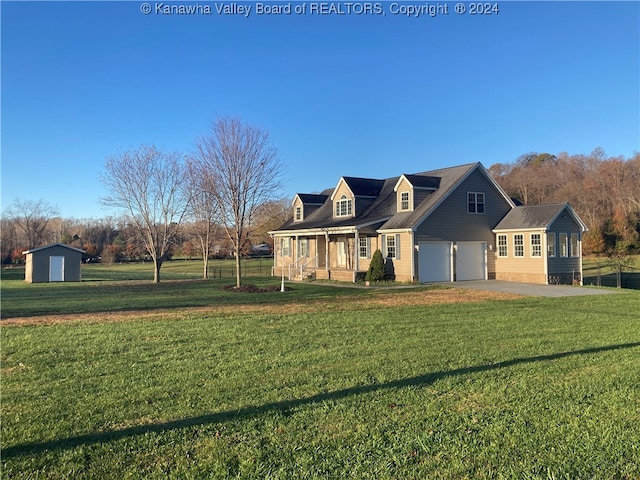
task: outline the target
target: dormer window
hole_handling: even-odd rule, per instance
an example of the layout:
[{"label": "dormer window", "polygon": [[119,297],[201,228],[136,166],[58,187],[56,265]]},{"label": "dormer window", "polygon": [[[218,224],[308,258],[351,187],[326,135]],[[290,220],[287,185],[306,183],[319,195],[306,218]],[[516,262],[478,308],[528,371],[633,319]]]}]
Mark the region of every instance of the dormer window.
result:
[{"label": "dormer window", "polygon": [[296,206],[295,208],[295,212],[294,217],[295,221],[301,221],[302,219],[302,207],[300,206]]},{"label": "dormer window", "polygon": [[401,192],[401,210],[404,211],[409,210],[409,192]]},{"label": "dormer window", "polygon": [[337,217],[348,216],[352,216],[352,200],[348,198],[343,194],[340,199],[336,202],[335,207],[335,216]]}]

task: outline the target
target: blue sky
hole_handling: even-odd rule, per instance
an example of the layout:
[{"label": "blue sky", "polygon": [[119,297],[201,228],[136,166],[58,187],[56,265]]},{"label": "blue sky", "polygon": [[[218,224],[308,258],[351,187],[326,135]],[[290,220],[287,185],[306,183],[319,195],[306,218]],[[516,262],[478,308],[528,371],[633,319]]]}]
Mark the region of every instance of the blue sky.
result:
[{"label": "blue sky", "polygon": [[[268,130],[286,166],[287,185],[281,196],[315,192],[334,186],[342,175],[380,178],[479,161],[487,166],[511,161],[529,151],[578,154],[602,147],[608,155],[631,156],[640,149],[640,2],[498,2],[498,15],[457,15],[452,2],[439,2],[448,6],[448,15],[410,17],[392,12],[392,2],[381,2],[382,15],[328,14],[255,15],[256,2],[235,2],[253,8],[249,17],[217,14],[215,5],[229,2],[186,1],[186,5],[210,6],[212,15],[164,15],[154,11],[158,2],[151,1],[152,13],[143,15],[140,2],[1,2],[2,91],[2,212],[17,198],[49,201],[64,217],[97,218],[110,215],[97,201],[105,193],[99,179],[107,155],[146,143],[187,153],[217,114],[237,115]],[[427,3],[401,0],[404,4],[421,5]]]}]

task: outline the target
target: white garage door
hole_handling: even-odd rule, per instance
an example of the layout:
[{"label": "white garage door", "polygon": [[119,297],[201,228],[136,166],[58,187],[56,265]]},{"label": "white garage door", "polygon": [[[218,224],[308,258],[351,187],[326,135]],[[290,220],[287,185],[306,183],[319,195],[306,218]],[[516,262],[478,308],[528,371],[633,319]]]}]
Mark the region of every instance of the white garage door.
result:
[{"label": "white garage door", "polygon": [[450,242],[419,242],[419,282],[426,282],[452,281],[452,250]]},{"label": "white garage door", "polygon": [[486,242],[457,242],[456,259],[456,281],[471,280],[482,280],[486,279]]}]

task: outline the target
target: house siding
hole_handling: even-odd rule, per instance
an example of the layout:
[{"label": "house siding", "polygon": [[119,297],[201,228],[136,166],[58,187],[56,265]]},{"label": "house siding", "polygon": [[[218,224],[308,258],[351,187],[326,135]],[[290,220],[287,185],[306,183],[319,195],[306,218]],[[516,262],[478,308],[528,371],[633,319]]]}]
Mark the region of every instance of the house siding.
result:
[{"label": "house siding", "polygon": [[[573,217],[564,210],[550,226],[547,233],[555,233],[556,237],[556,256],[548,259],[548,283],[560,283],[564,284],[578,282],[582,282],[581,271],[582,236],[580,226],[574,221]],[[560,257],[560,233],[567,234],[568,247],[570,250],[571,234],[578,234],[578,257]],[[569,252],[570,256],[573,252]]]},{"label": "house siding", "polygon": [[[382,252],[386,262],[390,262],[387,268],[387,273],[393,273],[395,276],[395,280],[403,282],[413,281],[414,279],[412,275],[412,262],[414,262],[414,256],[415,248],[411,241],[411,233],[407,232],[402,232],[398,233],[392,232],[390,233],[385,233],[386,236],[396,236],[400,241],[399,246],[395,245],[397,250],[399,247],[400,254],[400,258],[390,259],[385,258],[386,252]],[[378,244],[382,246],[382,234],[378,238]]]},{"label": "house siding", "polygon": [[[475,170],[462,182],[416,230],[415,239],[416,244],[422,241],[486,241],[488,250],[487,261],[488,278],[494,278],[496,273],[496,266],[495,257],[492,253],[495,249],[495,236],[492,230],[511,208],[507,200],[498,193],[492,183],[479,171]],[[473,214],[467,213],[467,192],[483,192],[485,196],[485,214]]]},{"label": "house siding", "polygon": [[[507,257],[498,257],[497,236],[495,242],[496,247],[492,253],[496,264],[496,279],[501,280],[545,284],[547,279],[544,269],[546,251],[544,243],[544,234],[542,230],[528,231],[505,232],[501,232],[496,235],[507,235],[507,245],[508,253]],[[541,234],[541,257],[535,257],[531,256],[531,233]],[[519,234],[524,236],[524,257],[516,257],[514,254],[514,237]]]}]

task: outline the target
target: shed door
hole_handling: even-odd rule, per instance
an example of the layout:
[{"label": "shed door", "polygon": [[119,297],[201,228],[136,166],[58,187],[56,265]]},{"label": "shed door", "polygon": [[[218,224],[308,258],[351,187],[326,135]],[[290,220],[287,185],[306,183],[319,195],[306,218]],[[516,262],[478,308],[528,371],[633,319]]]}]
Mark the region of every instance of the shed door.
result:
[{"label": "shed door", "polygon": [[471,280],[482,280],[486,279],[486,242],[457,242],[456,267],[456,281]]},{"label": "shed door", "polygon": [[419,242],[419,282],[426,282],[452,281],[452,251],[450,242]]},{"label": "shed door", "polygon": [[49,275],[49,282],[55,282],[64,281],[64,256],[50,256]]}]

